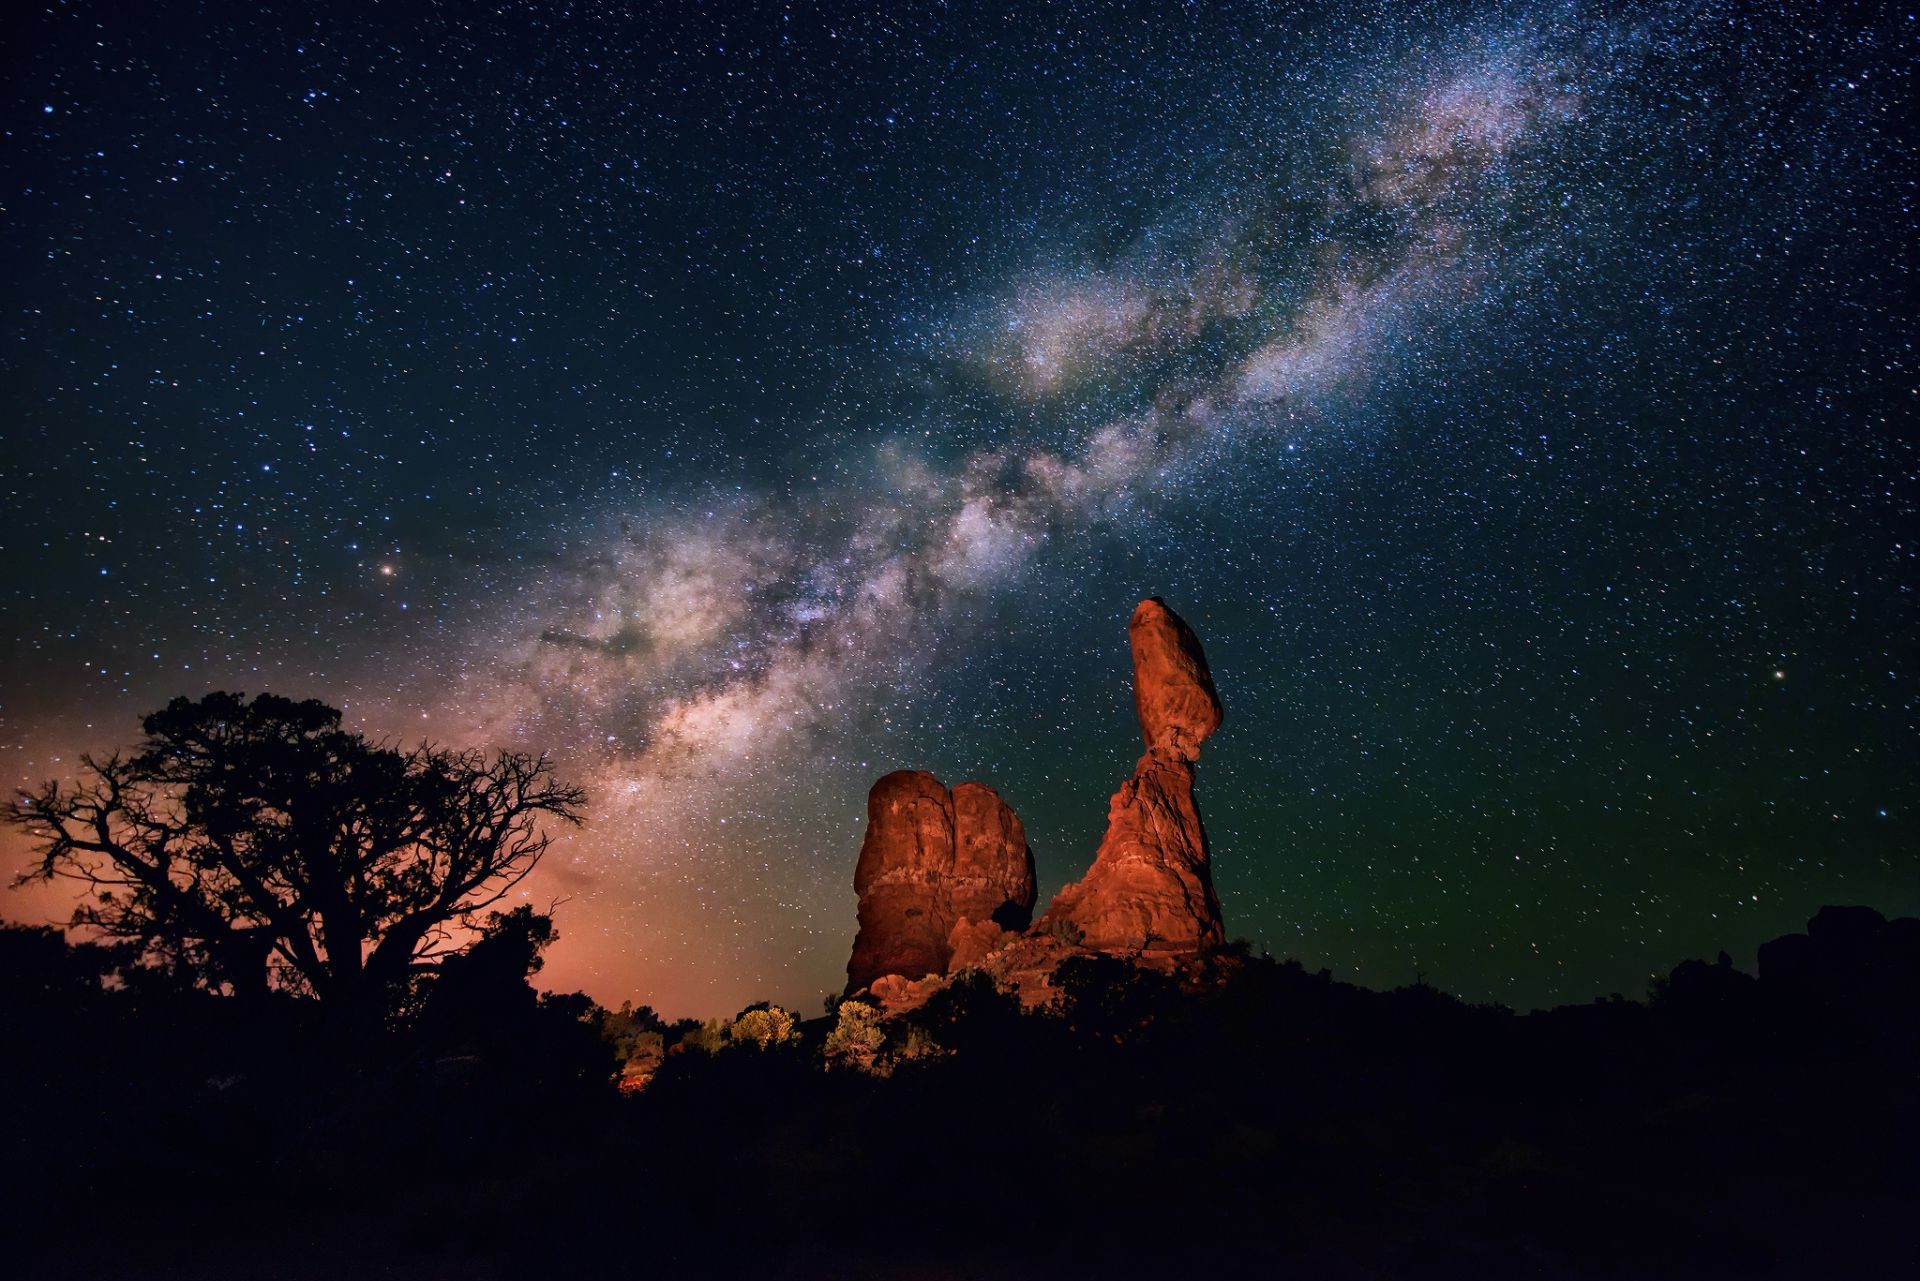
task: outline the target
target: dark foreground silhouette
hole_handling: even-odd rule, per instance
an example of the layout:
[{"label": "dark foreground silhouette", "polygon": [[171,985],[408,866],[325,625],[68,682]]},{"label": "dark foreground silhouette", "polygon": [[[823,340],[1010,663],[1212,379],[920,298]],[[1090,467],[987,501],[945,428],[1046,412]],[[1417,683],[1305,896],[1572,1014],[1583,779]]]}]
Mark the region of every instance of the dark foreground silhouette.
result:
[{"label": "dark foreground silhouette", "polygon": [[1917,1244],[1916,1068],[1920,1066],[1920,924],[1845,907],[1762,949],[1759,978],[1722,963],[1683,963],[1645,1004],[1616,998],[1529,1016],[1466,1004],[1424,985],[1379,994],[1227,948],[1197,990],[1112,959],[1071,962],[1057,1012],[1028,1014],[984,984],[960,982],[902,1023],[875,1028],[857,1006],[797,1026],[770,1008],[724,1024],[665,1026],[648,1011],[605,1012],[581,996],[538,996],[526,981],[552,928],[530,912],[502,919],[484,944],[448,961],[421,998],[376,1031],[299,998],[240,999],[187,989],[46,929],[0,931],[8,1155],[1,1195],[18,1276],[606,1276],[951,1277],[1196,1276],[1411,1277],[1875,1276],[1903,1274]]}]

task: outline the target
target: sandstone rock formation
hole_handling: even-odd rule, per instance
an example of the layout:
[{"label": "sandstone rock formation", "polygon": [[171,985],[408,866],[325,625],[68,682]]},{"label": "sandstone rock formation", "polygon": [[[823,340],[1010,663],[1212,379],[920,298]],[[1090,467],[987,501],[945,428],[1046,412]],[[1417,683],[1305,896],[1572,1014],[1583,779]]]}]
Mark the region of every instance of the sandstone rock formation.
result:
[{"label": "sandstone rock formation", "polygon": [[1140,602],[1129,621],[1129,638],[1134,668],[1135,705],[1146,747],[1189,761],[1198,759],[1200,743],[1222,725],[1223,711],[1198,638],[1185,622],[1157,597]]},{"label": "sandstone rock formation", "polygon": [[869,791],[869,820],[856,871],[859,931],[848,967],[848,992],[857,991],[890,974],[909,981],[977,963],[1029,924],[1036,894],[1033,859],[1019,818],[990,787],[969,781],[950,791],[928,772],[900,770],[882,777]]},{"label": "sandstone rock formation", "polygon": [[900,771],[880,779],[870,792],[868,827],[856,874],[860,930],[848,968],[850,993],[863,990],[891,1016],[915,1009],[948,984],[948,975],[977,966],[1028,1005],[1044,1005],[1057,994],[1052,981],[1061,962],[1072,956],[1104,951],[1167,970],[1198,973],[1206,964],[1203,954],[1225,941],[1219,906],[1211,881],[1207,840],[1192,790],[1200,746],[1222,723],[1222,708],[1199,642],[1190,628],[1157,597],[1140,603],[1129,622],[1137,711],[1147,750],[1109,805],[1107,832],[1087,876],[1059,893],[1039,923],[1027,929],[1035,894],[1033,864],[1019,820],[992,790],[975,782],[948,791],[927,772]]},{"label": "sandstone rock formation", "polygon": [[1140,602],[1128,624],[1134,667],[1136,708],[1147,747],[1132,776],[1110,800],[1107,831],[1087,876],[1057,895],[1038,928],[1098,951],[1149,956],[1197,952],[1224,942],[1224,928],[1211,880],[1206,835],[1193,797],[1194,769],[1201,743],[1221,725],[1223,712],[1199,642],[1190,628],[1157,597]]}]

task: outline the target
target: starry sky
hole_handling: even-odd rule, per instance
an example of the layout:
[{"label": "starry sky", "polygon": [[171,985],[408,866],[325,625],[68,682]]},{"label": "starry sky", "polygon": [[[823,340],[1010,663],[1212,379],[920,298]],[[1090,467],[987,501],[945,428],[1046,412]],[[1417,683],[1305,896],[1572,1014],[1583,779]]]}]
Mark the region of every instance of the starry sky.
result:
[{"label": "starry sky", "polygon": [[[843,980],[866,786],[899,766],[990,782],[1025,819],[1046,896],[1084,871],[1137,746],[1124,621],[1142,595],[1162,594],[1204,638],[1228,712],[1199,777],[1229,933],[1375,987],[1415,980],[1521,1008],[1643,989],[1682,956],[1751,950],[1831,901],[1920,910],[1915,657],[1915,150],[1904,116],[1920,22],[1900,8],[1721,4],[767,5],[207,3],[34,3],[8,18],[0,160],[5,446],[0,471],[0,768],[17,785],[71,772],[77,753],[132,741],[141,712],[215,687],[325,698],[372,735],[548,750],[593,797],[590,825],[558,841],[529,894],[561,905],[546,983],[710,1017],[765,997],[810,1010]],[[0,905],[14,919],[62,918],[65,899],[17,890]]]}]

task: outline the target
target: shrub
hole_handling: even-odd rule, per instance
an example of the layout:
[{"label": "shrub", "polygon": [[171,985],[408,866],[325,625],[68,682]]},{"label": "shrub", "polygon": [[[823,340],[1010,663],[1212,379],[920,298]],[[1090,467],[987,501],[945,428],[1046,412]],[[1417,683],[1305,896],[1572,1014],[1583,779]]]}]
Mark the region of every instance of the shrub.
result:
[{"label": "shrub", "polygon": [[850,1068],[878,1075],[885,1075],[885,1065],[882,1056],[886,1041],[886,1032],[880,1024],[881,1012],[878,1007],[858,1000],[846,1000],[836,1004],[837,1023],[829,1033],[823,1047],[824,1061],[829,1068]]},{"label": "shrub", "polygon": [[785,1044],[797,1039],[796,1021],[793,1015],[780,1007],[771,1005],[764,1008],[749,1009],[736,1018],[727,1030],[730,1043],[737,1046],[750,1045],[763,1051],[777,1045]]}]

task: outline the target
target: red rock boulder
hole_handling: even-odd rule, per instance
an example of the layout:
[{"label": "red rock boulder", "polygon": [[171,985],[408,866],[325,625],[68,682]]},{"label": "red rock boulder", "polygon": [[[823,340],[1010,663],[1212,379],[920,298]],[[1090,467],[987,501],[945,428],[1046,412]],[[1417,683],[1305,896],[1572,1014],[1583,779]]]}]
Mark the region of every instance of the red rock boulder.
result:
[{"label": "red rock boulder", "polygon": [[1199,641],[1192,629],[1157,597],[1141,601],[1128,622],[1134,673],[1135,706],[1148,752],[1162,750],[1189,761],[1197,759],[1201,742],[1221,726],[1223,711]]},{"label": "red rock boulder", "polygon": [[957,950],[968,965],[994,949],[1000,937],[1027,927],[1037,892],[1033,862],[1019,818],[989,786],[965,782],[951,791],[925,771],[897,771],[880,778],[869,792],[867,829],[856,870],[859,930],[848,966],[848,993],[864,989],[886,974],[912,980],[948,972]]}]

